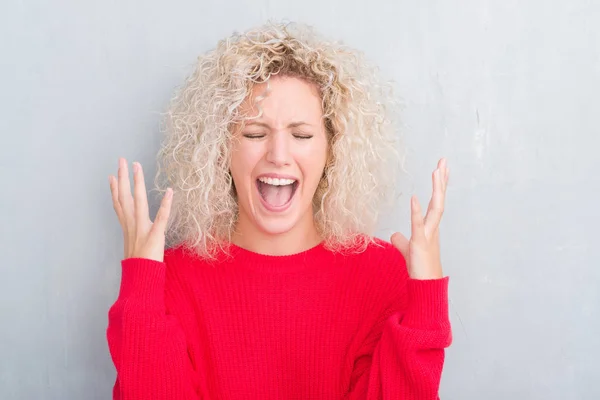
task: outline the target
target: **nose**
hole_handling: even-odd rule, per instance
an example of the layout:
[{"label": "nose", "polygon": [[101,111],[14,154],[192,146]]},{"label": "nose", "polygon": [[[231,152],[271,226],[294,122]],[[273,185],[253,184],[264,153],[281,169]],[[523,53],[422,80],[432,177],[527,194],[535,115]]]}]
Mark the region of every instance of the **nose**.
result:
[{"label": "nose", "polygon": [[290,136],[286,132],[278,131],[280,132],[275,132],[269,135],[268,143],[268,147],[266,156],[266,160],[272,164],[278,167],[289,165],[291,157],[289,145],[290,145]]}]

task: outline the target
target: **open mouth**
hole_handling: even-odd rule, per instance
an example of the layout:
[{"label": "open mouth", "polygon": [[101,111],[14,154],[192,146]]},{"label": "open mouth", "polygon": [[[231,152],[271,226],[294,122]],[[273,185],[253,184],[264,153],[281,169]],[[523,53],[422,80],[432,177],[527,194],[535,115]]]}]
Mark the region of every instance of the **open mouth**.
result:
[{"label": "open mouth", "polygon": [[256,180],[257,187],[260,195],[266,205],[273,209],[279,209],[284,207],[290,203],[298,187],[298,181],[293,179],[284,179],[261,177]]}]

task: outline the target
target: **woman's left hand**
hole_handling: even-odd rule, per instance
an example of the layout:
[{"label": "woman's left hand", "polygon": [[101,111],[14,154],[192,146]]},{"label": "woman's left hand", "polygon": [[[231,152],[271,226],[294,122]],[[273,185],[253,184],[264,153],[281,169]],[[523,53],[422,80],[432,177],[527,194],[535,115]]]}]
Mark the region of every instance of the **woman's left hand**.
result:
[{"label": "woman's left hand", "polygon": [[439,279],[443,277],[440,254],[439,233],[439,227],[444,208],[445,195],[449,174],[449,170],[446,165],[446,161],[443,157],[438,163],[437,169],[432,173],[433,193],[425,217],[422,216],[422,211],[416,196],[411,196],[411,236],[410,240],[398,232],[394,233],[391,238],[392,243],[403,255],[406,259],[409,275],[412,279]]}]

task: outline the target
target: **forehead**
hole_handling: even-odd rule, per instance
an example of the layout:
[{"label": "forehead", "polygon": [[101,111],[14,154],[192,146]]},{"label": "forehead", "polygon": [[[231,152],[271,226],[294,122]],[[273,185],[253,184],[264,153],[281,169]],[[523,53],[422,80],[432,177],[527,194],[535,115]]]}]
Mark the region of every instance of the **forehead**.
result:
[{"label": "forehead", "polygon": [[316,85],[295,77],[271,77],[268,82],[254,85],[249,95],[239,108],[247,118],[256,118],[262,111],[262,115],[257,119],[275,124],[287,122],[294,120],[304,120],[315,122],[321,120],[323,115],[322,102],[319,91]]}]

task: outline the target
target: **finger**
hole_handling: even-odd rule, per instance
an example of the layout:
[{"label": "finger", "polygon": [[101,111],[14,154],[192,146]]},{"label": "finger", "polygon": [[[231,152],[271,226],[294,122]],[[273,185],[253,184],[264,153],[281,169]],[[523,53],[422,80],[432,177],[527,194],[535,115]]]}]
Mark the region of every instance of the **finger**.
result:
[{"label": "finger", "polygon": [[111,193],[113,207],[121,225],[124,226],[124,221],[123,212],[120,205],[118,197],[118,186],[117,181],[115,177],[111,175],[109,178],[109,182]]},{"label": "finger", "polygon": [[420,205],[416,196],[411,196],[411,241],[415,240],[421,242],[425,240],[424,223],[425,225],[424,219],[422,215],[422,210]]},{"label": "finger", "polygon": [[429,237],[434,230],[438,227],[443,213],[444,205],[444,190],[443,192],[441,173],[440,169],[436,169],[433,174],[433,192],[425,218],[425,234]]},{"label": "finger", "polygon": [[127,258],[129,253],[128,245],[129,243],[128,237],[129,235],[127,227],[127,223],[125,218],[124,213],[119,200],[119,196],[118,183],[117,178],[111,175],[109,178],[110,185],[112,197],[113,207],[116,213],[119,220],[120,225],[122,229],[124,238],[123,243],[124,258]]},{"label": "finger", "polygon": [[150,223],[149,218],[148,203],[145,182],[142,167],[140,163],[135,162],[133,163],[134,177],[134,207],[135,211],[136,225],[141,224]]},{"label": "finger", "polygon": [[431,242],[436,243],[440,242],[439,241],[439,227],[436,229],[435,229],[431,236]]},{"label": "finger", "polygon": [[391,243],[401,252],[405,259],[408,259],[409,253],[409,240],[402,234],[398,232],[395,232],[391,237]]},{"label": "finger", "polygon": [[425,216],[425,220],[427,220],[427,216],[432,208],[433,206],[433,196],[435,193],[436,188],[437,184],[436,177],[436,172],[439,171],[439,167],[435,170],[434,170],[431,177],[432,177],[432,197],[429,202],[428,205],[427,211]]},{"label": "finger", "polygon": [[168,188],[162,200],[153,225],[152,228],[152,234],[165,234],[167,224],[170,214],[172,204],[173,192],[172,188]]},{"label": "finger", "polygon": [[438,162],[437,168],[441,171],[441,177],[442,187],[443,191],[445,191],[448,178],[448,171],[449,171],[446,158],[441,158]]},{"label": "finger", "polygon": [[436,200],[437,201],[439,197],[439,193],[444,191],[442,190],[441,177],[442,171],[438,168],[432,172],[432,196],[429,202],[425,217],[425,223],[433,215],[432,211],[437,204]]},{"label": "finger", "polygon": [[443,170],[446,166],[447,162],[445,158],[441,158],[438,162],[437,168],[441,170]]},{"label": "finger", "polygon": [[437,169],[440,170],[440,180],[442,184],[441,186],[443,190],[443,188],[445,179],[445,175],[446,165],[447,163],[445,158],[441,158],[438,162],[438,164]]},{"label": "finger", "polygon": [[445,190],[444,186],[446,185],[444,184],[445,178],[445,171],[446,170],[442,169],[440,170],[439,171],[439,185],[440,191],[442,195],[444,194]]},{"label": "finger", "polygon": [[124,158],[119,158],[118,183],[118,197],[121,208],[123,212],[124,220],[126,226],[129,231],[134,227],[135,220],[134,219],[134,206],[131,192],[128,167],[127,162]]},{"label": "finger", "polygon": [[442,174],[441,178],[442,184],[442,189],[445,195],[446,192],[449,175],[449,169],[448,167],[444,167],[442,170]]},{"label": "finger", "polygon": [[449,168],[447,165],[447,160],[443,157],[440,161],[440,169],[442,173],[441,175],[442,187],[445,194],[447,186],[449,175]]}]

